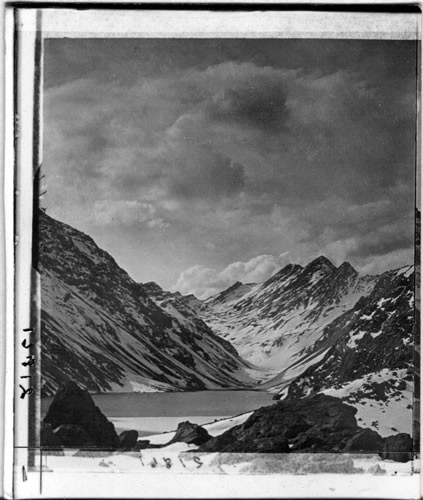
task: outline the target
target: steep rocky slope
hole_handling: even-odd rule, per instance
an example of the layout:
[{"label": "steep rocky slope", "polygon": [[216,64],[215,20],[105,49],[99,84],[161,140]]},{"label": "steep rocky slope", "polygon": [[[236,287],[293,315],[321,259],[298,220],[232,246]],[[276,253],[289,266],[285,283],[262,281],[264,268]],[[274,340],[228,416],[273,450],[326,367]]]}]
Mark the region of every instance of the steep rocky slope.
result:
[{"label": "steep rocky slope", "polygon": [[283,389],[280,396],[290,399],[297,399],[318,392],[340,397],[358,408],[358,417],[360,421],[386,435],[399,430],[411,433],[413,398],[413,389],[414,311],[413,306],[414,288],[414,278],[412,266],[395,271],[389,271],[380,277],[370,295],[359,300],[352,309],[342,315],[325,328],[321,337],[314,345],[313,349],[324,352],[323,358],[310,367]]},{"label": "steep rocky slope", "polygon": [[284,370],[285,378],[297,376],[320,354],[312,349],[313,344],[320,339],[324,328],[340,315],[351,308],[361,296],[368,294],[374,286],[377,277],[368,276],[362,277],[347,262],[336,268],[326,257],[319,257],[305,267],[290,264],[282,269],[263,284],[251,285],[236,284],[229,290],[207,300],[200,312],[204,320],[220,335],[231,342],[246,359],[258,365],[271,368],[278,372]]},{"label": "steep rocky slope", "polygon": [[414,379],[413,372],[414,344],[414,266],[407,266],[375,276],[360,276],[348,262],[336,268],[326,257],[320,257],[306,266],[288,265],[264,283],[256,285],[243,285],[239,283],[205,302],[200,312],[209,325],[236,346],[240,354],[258,364],[264,364],[275,370],[276,375],[261,386],[273,392],[281,399],[299,399],[319,392],[339,397],[357,407],[359,422],[378,431],[384,436],[400,431],[411,433]]},{"label": "steep rocky slope", "polygon": [[76,381],[81,387],[97,392],[115,390],[125,391],[174,390],[187,390],[244,387],[251,382],[246,365],[228,342],[216,335],[204,322],[182,307],[180,311],[174,306],[162,308],[148,296],[146,288],[132,280],[107,252],[100,249],[91,238],[79,231],[40,212],[39,217],[39,265],[41,276],[42,320],[42,371],[44,396],[54,394],[60,384],[69,379]]},{"label": "steep rocky slope", "polygon": [[384,439],[376,431],[359,426],[355,417],[357,410],[334,397],[318,394],[304,399],[283,401],[268,407],[264,407],[252,413],[246,421],[209,440],[200,446],[198,451],[203,452],[238,453],[332,453],[340,452],[349,453],[379,453],[382,457],[405,462],[412,459],[413,444],[410,435],[402,433],[396,436],[390,436]]},{"label": "steep rocky slope", "polygon": [[412,359],[413,343],[413,295],[414,278],[412,266],[395,271],[389,271],[380,277],[371,293],[366,297],[361,297],[354,306],[331,323],[324,329],[321,337],[312,347],[316,350],[327,349],[322,361],[308,368],[302,376],[308,379],[307,388],[300,388],[301,384],[298,379],[290,385],[290,394],[298,396],[300,392],[310,394],[314,387],[318,388],[340,383],[360,377],[370,372],[376,372],[385,368],[396,369],[408,368]]}]

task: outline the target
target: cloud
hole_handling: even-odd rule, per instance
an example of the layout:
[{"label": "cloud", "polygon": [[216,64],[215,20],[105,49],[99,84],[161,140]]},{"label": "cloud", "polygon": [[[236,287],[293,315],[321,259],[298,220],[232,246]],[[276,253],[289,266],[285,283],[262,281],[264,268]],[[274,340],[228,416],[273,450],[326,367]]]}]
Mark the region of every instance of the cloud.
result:
[{"label": "cloud", "polygon": [[261,255],[253,258],[246,262],[239,261],[232,263],[221,271],[215,269],[197,265],[190,268],[182,272],[172,289],[177,290],[184,294],[188,294],[192,293],[200,298],[205,298],[215,294],[227,288],[238,281],[245,283],[259,283],[268,279],[284,265],[288,263],[287,256],[287,251],[276,257],[272,255]]},{"label": "cloud", "polygon": [[237,122],[242,126],[251,126],[261,128],[267,131],[276,131],[283,127],[288,115],[288,110],[286,104],[286,96],[283,86],[283,81],[275,72],[274,79],[256,78],[255,82],[250,80],[238,82],[237,86],[224,88],[219,93],[214,95],[206,104],[206,111],[212,119],[221,120],[227,122]]},{"label": "cloud", "polygon": [[201,148],[191,147],[181,152],[177,147],[173,152],[169,151],[168,168],[164,174],[163,183],[166,187],[166,191],[169,197],[173,197],[180,200],[191,199],[214,200],[238,194],[242,191],[246,180],[244,168],[240,163],[233,161],[225,155],[211,151],[205,147]]},{"label": "cloud", "polygon": [[[359,269],[373,262],[394,262],[394,253],[405,258],[404,246],[412,246],[415,149],[415,84],[412,45],[325,41],[248,41],[249,50],[243,49],[246,41],[139,41],[129,50],[130,42],[83,42],[57,42],[67,48],[55,56],[64,75],[47,66],[49,86],[44,93],[44,169],[49,187],[44,202],[51,214],[90,233],[128,265],[128,270],[138,281],[155,280],[155,272],[164,278],[163,286],[169,286],[196,261],[215,275],[234,264],[249,262],[251,255],[278,255],[283,248],[304,261],[323,253],[336,260],[349,260]],[[117,227],[127,245],[115,244]],[[145,257],[139,260],[129,246]],[[146,257],[154,252],[154,264]],[[221,277],[224,286],[231,280]],[[215,280],[206,273],[207,282]],[[116,231],[105,231],[111,225]]]},{"label": "cloud", "polygon": [[361,273],[366,274],[380,274],[388,270],[396,269],[405,265],[413,264],[414,253],[413,255],[413,249],[409,248],[408,249],[396,251],[391,253],[386,254],[376,259],[372,258],[367,258],[364,264],[361,269]]},{"label": "cloud", "polygon": [[156,218],[156,210],[154,206],[150,204],[137,201],[117,200],[101,200],[93,202],[93,209],[91,214],[90,223],[103,227],[122,225],[130,227],[134,226],[144,225],[151,229],[156,228],[163,229],[170,225],[161,218]]}]

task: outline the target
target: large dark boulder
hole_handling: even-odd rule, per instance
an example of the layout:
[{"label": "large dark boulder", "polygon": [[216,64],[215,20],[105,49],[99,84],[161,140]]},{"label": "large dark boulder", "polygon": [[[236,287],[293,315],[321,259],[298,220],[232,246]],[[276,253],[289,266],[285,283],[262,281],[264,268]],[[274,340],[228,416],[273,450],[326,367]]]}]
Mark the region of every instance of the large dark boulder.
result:
[{"label": "large dark boulder", "polygon": [[399,462],[407,462],[413,459],[413,441],[410,435],[405,433],[400,433],[395,435],[389,436],[384,439],[384,444],[382,452],[379,454],[382,459],[388,459],[393,460]]},{"label": "large dark boulder", "polygon": [[344,452],[373,452],[378,453],[382,451],[384,444],[383,438],[375,431],[371,429],[367,428],[362,430],[349,439],[344,448]]},{"label": "large dark boulder", "polygon": [[172,439],[168,444],[171,444],[177,442],[184,442],[188,444],[200,445],[208,441],[212,437],[208,434],[207,430],[200,426],[187,421],[178,424],[178,427],[174,437]]},{"label": "large dark boulder", "polygon": [[138,431],[134,430],[130,430],[128,431],[123,431],[119,436],[119,447],[126,450],[129,450],[135,447],[137,443],[138,437]]},{"label": "large dark boulder", "polygon": [[40,432],[40,443],[41,447],[50,448],[62,448],[62,443],[60,439],[53,431],[53,430],[49,424],[42,422]]},{"label": "large dark boulder", "polygon": [[63,445],[65,447],[94,447],[95,445],[91,438],[85,430],[81,427],[76,425],[70,424],[63,424],[54,429],[54,433],[58,439]]},{"label": "large dark boulder", "polygon": [[360,430],[355,419],[356,409],[343,403],[340,399],[320,394],[308,398],[297,400],[286,400],[255,411],[244,424],[233,427],[224,433],[211,439],[199,447],[198,451],[211,452],[240,452],[279,453],[294,452],[328,452],[341,451],[349,440]]},{"label": "large dark boulder", "polygon": [[[80,388],[73,382],[69,381],[63,386],[59,390],[53,400],[44,419],[44,423],[50,424],[53,429],[63,425],[72,425],[80,427],[87,435],[94,446],[110,449],[116,449],[119,445],[119,439],[117,435],[113,424],[109,421],[95,404],[92,398],[88,392]],[[77,443],[67,446],[81,446]]]}]

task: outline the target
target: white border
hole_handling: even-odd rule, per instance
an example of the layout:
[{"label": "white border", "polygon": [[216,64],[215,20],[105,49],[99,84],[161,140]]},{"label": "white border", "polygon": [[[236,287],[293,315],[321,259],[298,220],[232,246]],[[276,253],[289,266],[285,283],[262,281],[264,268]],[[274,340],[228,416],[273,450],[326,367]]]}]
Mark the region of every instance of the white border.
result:
[{"label": "white border", "polygon": [[19,492],[21,498],[74,498],[78,497],[89,498],[225,498],[355,498],[382,499],[420,498],[420,478],[417,474],[409,477],[399,476],[375,476],[367,474],[277,475],[209,475],[205,474],[201,476],[166,474],[162,476],[131,473],[122,474],[110,473],[84,474],[71,471],[67,473],[43,473],[43,494],[39,495],[38,475],[34,474]]},{"label": "white border", "polygon": [[13,51],[14,45],[13,38],[14,24],[13,11],[9,10],[5,12],[5,89],[4,97],[5,115],[4,126],[5,132],[4,181],[4,232],[5,238],[4,247],[5,255],[4,272],[5,279],[4,288],[6,292],[4,305],[5,316],[3,324],[5,328],[5,335],[3,341],[4,352],[2,354],[5,368],[4,411],[4,423],[3,474],[3,496],[11,497],[13,488],[12,481],[12,469],[5,464],[13,463],[13,412],[10,411],[13,406],[14,362],[14,295],[10,292],[14,286],[14,260],[13,256],[14,242],[13,211],[13,168],[14,164],[13,133]]},{"label": "white border", "polygon": [[83,38],[102,37],[121,37],[204,38],[261,38],[265,37],[292,38],[322,38],[393,39],[420,39],[420,29],[419,16],[415,14],[394,15],[389,13],[377,14],[335,12],[276,11],[270,12],[257,11],[251,12],[173,11],[112,10],[80,11],[69,9],[43,10],[43,34],[45,38],[62,36]]}]

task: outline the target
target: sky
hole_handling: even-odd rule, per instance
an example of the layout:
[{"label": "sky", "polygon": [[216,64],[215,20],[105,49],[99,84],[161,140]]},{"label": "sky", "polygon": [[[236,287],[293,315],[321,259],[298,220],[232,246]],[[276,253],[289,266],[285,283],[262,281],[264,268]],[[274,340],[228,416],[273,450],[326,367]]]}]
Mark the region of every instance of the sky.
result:
[{"label": "sky", "polygon": [[237,40],[177,39],[53,39],[44,41],[43,168],[48,189],[42,203],[50,215],[88,234],[138,282],[155,281],[164,288],[204,298],[238,282],[262,282],[288,263],[304,264],[323,254],[336,265],[348,260],[361,273],[378,273],[413,262],[416,110],[416,42],[400,41],[241,39]]}]

